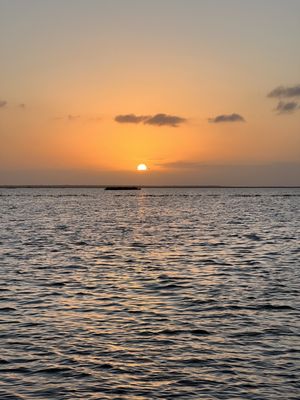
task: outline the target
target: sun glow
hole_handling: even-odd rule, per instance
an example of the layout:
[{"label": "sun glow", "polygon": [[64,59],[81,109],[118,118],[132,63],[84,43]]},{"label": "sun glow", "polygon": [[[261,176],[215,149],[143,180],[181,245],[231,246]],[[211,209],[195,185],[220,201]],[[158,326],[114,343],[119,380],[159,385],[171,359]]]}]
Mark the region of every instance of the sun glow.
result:
[{"label": "sun glow", "polygon": [[140,164],[137,166],[137,170],[140,171],[147,171],[148,169],[148,167],[144,164]]}]

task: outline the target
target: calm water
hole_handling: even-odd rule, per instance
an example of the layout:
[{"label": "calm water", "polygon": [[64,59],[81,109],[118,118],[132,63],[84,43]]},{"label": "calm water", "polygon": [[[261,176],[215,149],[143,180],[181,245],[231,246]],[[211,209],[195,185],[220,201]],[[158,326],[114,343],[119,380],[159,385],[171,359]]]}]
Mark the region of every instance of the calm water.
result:
[{"label": "calm water", "polygon": [[299,326],[300,304],[299,266],[300,252],[299,230],[300,189],[150,189],[137,192],[106,192],[100,189],[1,189],[0,194],[1,219],[0,232],[0,399],[132,399],[300,399],[300,357]]}]

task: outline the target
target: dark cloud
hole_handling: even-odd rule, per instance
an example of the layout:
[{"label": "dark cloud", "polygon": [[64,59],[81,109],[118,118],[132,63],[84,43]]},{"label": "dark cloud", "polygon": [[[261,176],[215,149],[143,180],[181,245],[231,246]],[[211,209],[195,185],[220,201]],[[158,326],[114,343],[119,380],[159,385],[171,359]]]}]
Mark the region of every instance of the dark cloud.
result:
[{"label": "dark cloud", "polygon": [[299,109],[299,107],[298,103],[293,101],[292,102],[288,102],[280,101],[279,102],[275,110],[276,111],[280,114],[292,113],[298,109]]},{"label": "dark cloud", "polygon": [[215,123],[234,122],[245,122],[245,119],[240,115],[236,113],[232,113],[234,114],[223,115],[219,115],[213,118],[209,118],[208,121],[211,123]]},{"label": "dark cloud", "polygon": [[151,116],[136,115],[134,114],[119,115],[115,117],[115,121],[119,123],[136,123],[134,124],[143,123],[149,125],[162,126],[166,126],[177,127],[181,124],[187,121],[185,120],[187,119],[177,116],[171,115],[161,113]]},{"label": "dark cloud", "polygon": [[296,97],[300,97],[300,85],[296,85],[288,87],[280,86],[271,91],[267,96],[271,98],[285,98]]},{"label": "dark cloud", "polygon": [[155,115],[144,121],[145,124],[160,126],[166,126],[177,127],[181,124],[186,122],[186,119],[181,117],[159,113]]},{"label": "dark cloud", "polygon": [[132,123],[137,124],[146,120],[150,117],[148,116],[140,116],[133,114],[127,114],[123,115],[118,115],[115,117],[115,121],[119,123]]},{"label": "dark cloud", "polygon": [[7,102],[2,100],[0,100],[0,108],[4,108],[7,104]]}]

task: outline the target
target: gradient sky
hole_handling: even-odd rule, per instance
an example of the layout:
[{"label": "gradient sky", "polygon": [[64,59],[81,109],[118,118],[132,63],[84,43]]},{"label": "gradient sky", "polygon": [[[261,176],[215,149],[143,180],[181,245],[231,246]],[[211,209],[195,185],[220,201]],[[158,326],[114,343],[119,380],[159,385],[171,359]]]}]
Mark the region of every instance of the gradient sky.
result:
[{"label": "gradient sky", "polygon": [[[0,0],[0,184],[141,184],[300,185],[300,0],[37,0]],[[134,169],[140,161],[150,166],[147,173],[139,173]]]}]

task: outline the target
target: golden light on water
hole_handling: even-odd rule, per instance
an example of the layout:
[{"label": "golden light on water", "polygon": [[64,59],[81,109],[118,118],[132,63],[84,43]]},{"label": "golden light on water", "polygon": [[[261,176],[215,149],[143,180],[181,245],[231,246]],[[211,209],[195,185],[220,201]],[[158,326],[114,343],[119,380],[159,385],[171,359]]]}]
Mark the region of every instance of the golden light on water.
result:
[{"label": "golden light on water", "polygon": [[138,171],[147,171],[148,169],[147,165],[142,163],[138,165],[137,168]]}]

